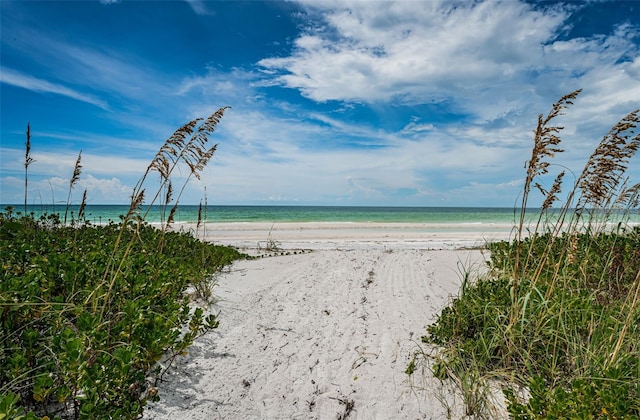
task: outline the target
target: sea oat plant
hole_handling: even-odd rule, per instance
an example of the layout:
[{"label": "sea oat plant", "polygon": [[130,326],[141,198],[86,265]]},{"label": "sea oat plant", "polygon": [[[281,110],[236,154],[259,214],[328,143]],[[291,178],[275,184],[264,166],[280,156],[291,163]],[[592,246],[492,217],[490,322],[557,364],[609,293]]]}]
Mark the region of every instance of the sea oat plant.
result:
[{"label": "sea oat plant", "polygon": [[[145,222],[137,210],[141,208],[144,187],[135,191],[128,214],[123,216],[120,223],[111,222],[105,225],[65,224],[58,215],[43,215],[39,219],[14,213],[11,207],[0,214],[0,312],[0,418],[139,418],[147,400],[159,398],[156,383],[174,359],[185,353],[196,338],[218,326],[217,316],[191,306],[187,290],[241,256],[236,250],[199,241],[190,234],[175,232],[167,228],[157,229]],[[192,167],[199,172],[210,155],[205,150]],[[210,118],[206,127],[200,131],[200,145],[213,128]],[[80,159],[77,159],[70,189],[80,176]],[[86,192],[77,218],[83,219]]]},{"label": "sea oat plant", "polygon": [[24,213],[27,214],[28,190],[28,169],[31,164],[36,161],[31,157],[31,136],[30,123],[28,123],[26,132],[25,153],[25,158],[24,165],[25,169],[24,186]]},{"label": "sea oat plant", "polygon": [[[230,107],[222,107],[205,119],[197,118],[185,124],[177,130],[173,134],[161,147],[144,173],[133,189],[129,210],[123,218],[122,223],[123,228],[139,226],[141,221],[144,220],[151,206],[155,204],[164,188],[171,192],[171,176],[180,164],[185,164],[190,170],[189,174],[178,195],[167,219],[162,228],[163,232],[168,230],[172,222],[181,195],[192,176],[200,180],[200,173],[205,167],[217,149],[217,144],[208,147],[208,138],[213,132],[225,112]],[[121,234],[116,241],[110,261],[104,274],[103,281],[109,285],[104,298],[107,302],[118,276],[122,269],[122,263],[131,250],[132,241],[125,246],[123,258],[118,255],[121,239]],[[160,176],[160,186],[148,204],[146,212],[140,213],[146,195],[145,182],[152,172],[157,172]],[[101,300],[95,299],[94,306]],[[167,193],[167,199],[170,199],[171,194]]]},{"label": "sea oat plant", "polygon": [[[546,158],[553,158],[556,154],[565,151],[557,146],[562,142],[558,134],[564,127],[549,125],[553,120],[562,114],[563,109],[567,108],[579,94],[582,90],[577,90],[564,96],[554,103],[551,110],[545,118],[541,113],[538,117],[538,123],[534,135],[534,144],[531,155],[526,167],[526,175],[523,189],[519,220],[517,228],[516,244],[519,247],[526,232],[525,222],[529,197],[532,186],[536,186],[544,192],[535,181],[540,176],[548,173],[550,163]],[[562,175],[558,176],[543,205],[543,210],[547,209],[555,200],[561,185]],[[522,263],[518,252],[514,268],[514,285],[516,289]],[[541,211],[539,221],[543,213]]]},{"label": "sea oat plant", "polygon": [[[639,184],[630,183],[625,174],[640,144],[640,136],[636,132],[640,111],[636,110],[621,119],[601,140],[572,185],[566,186],[566,170],[559,172],[548,190],[543,187],[542,175],[546,175],[552,167],[549,159],[561,153],[559,133],[563,127],[549,124],[579,95],[579,90],[560,98],[546,118],[539,116],[531,158],[528,162],[516,237],[512,242],[490,243],[489,273],[466,285],[450,306],[444,309],[422,341],[441,348],[432,369],[438,378],[453,378],[454,383],[462,383],[462,378],[476,378],[486,386],[487,379],[502,384],[509,414],[516,418],[636,418],[640,417],[640,288],[640,226],[626,223],[639,215],[638,200]],[[541,191],[543,200],[536,224],[527,227],[525,215],[530,194],[536,190]]]}]

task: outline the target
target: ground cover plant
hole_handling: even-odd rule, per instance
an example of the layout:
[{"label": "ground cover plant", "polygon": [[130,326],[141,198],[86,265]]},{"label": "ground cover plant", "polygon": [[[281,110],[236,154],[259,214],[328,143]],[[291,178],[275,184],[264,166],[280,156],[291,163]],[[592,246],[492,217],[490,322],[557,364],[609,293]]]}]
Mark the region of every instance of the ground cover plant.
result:
[{"label": "ground cover plant", "polygon": [[[638,213],[640,184],[631,185],[625,174],[631,159],[640,145],[640,136],[634,131],[640,119],[639,109],[626,116],[605,135],[566,194],[562,195],[565,171],[550,178],[551,158],[561,153],[559,133],[563,128],[552,124],[581,92],[577,91],[560,98],[546,117],[540,115],[535,135],[532,155],[528,163],[520,213],[513,240],[490,244],[489,272],[474,281],[465,281],[460,293],[429,328],[422,340],[438,349],[435,353],[424,352],[436,377],[455,383],[462,392],[468,414],[491,417],[488,384],[502,388],[507,411],[512,417],[522,419],[553,418],[640,418],[640,227],[628,223],[629,215]],[[544,202],[534,223],[526,222],[527,204],[531,190],[543,193]],[[545,179],[554,179],[549,189],[542,188]]]},{"label": "ground cover plant", "polygon": [[[203,307],[194,307],[187,292],[189,288],[201,290],[214,273],[242,256],[237,250],[199,241],[192,234],[173,231],[169,229],[180,197],[172,198],[171,173],[179,164],[188,165],[191,175],[198,177],[215,150],[215,146],[206,148],[206,141],[226,109],[222,108],[205,120],[197,119],[180,128],[161,148],[134,191],[129,212],[118,220],[102,225],[93,225],[83,219],[82,210],[86,194],[78,215],[46,214],[38,218],[9,208],[0,213],[0,362],[0,418],[135,418],[141,415],[146,401],[158,398],[156,383],[175,357],[185,352],[195,338],[219,326],[215,315],[205,315]],[[167,218],[158,228],[144,222],[145,179],[153,172],[160,173],[160,189],[149,205],[160,199],[167,205]],[[70,191],[81,174],[80,154],[73,172]],[[25,171],[34,160],[29,157],[30,137],[28,128]]]}]

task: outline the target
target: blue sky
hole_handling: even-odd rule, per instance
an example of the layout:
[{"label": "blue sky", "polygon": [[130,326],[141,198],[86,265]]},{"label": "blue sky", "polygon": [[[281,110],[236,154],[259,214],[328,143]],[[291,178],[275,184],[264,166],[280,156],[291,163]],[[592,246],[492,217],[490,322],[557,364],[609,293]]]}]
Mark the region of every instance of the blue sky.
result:
[{"label": "blue sky", "polygon": [[[83,173],[71,197],[78,204],[86,187],[89,204],[127,203],[130,192],[163,142],[180,126],[195,117],[206,117],[222,106],[230,106],[211,139],[220,147],[199,181],[190,182],[181,199],[182,204],[196,204],[206,196],[209,204],[258,204],[429,206],[514,206],[522,185],[536,121],[561,96],[581,87],[585,90],[561,119],[564,152],[555,161],[578,174],[597,143],[620,118],[640,107],[640,3],[633,1],[544,2],[506,1],[291,1],[248,2],[232,1],[1,1],[0,95],[1,99],[0,200],[3,204],[24,202],[24,147],[27,122],[31,123],[33,164],[29,167],[29,203],[66,202],[69,181],[78,152],[82,150]],[[640,167],[636,156],[630,172],[633,181],[640,182]],[[173,182],[179,186],[184,179],[185,170]]]}]

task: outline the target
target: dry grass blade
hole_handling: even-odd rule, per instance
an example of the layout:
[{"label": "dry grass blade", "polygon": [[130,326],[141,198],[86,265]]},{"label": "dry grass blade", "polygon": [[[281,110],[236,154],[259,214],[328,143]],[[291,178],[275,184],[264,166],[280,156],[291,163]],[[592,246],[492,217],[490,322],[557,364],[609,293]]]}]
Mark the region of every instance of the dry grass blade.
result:
[{"label": "dry grass blade", "polygon": [[201,155],[196,163],[193,166],[189,165],[193,175],[198,179],[200,179],[200,172],[205,168],[217,149],[217,143]]},{"label": "dry grass blade", "polygon": [[[160,197],[170,179],[173,172],[181,163],[188,166],[190,171],[188,177],[194,176],[200,180],[200,173],[212,157],[217,145],[207,149],[208,137],[213,131],[228,107],[222,107],[205,120],[197,118],[185,124],[177,130],[173,134],[161,147],[152,160],[144,174],[133,189],[131,209],[125,217],[126,222],[140,207],[133,202],[143,191],[143,186],[150,172],[157,171],[160,175],[160,187],[150,201],[147,211],[153,206]],[[188,179],[177,194],[176,203],[178,202],[187,183]],[[171,197],[167,193],[165,204],[169,203]],[[146,212],[141,218],[146,218]],[[168,187],[173,194],[172,187]]]},{"label": "dry grass blade", "polygon": [[171,182],[169,182],[167,186],[167,190],[165,196],[165,204],[167,204],[171,202],[173,193],[173,187]]},{"label": "dry grass blade", "polygon": [[640,182],[630,187],[624,188],[614,203],[614,207],[620,209],[634,209],[640,207]]},{"label": "dry grass blade", "polygon": [[227,106],[219,109],[206,119],[204,123],[200,127],[198,131],[204,131],[209,134],[213,132],[215,128],[220,121],[223,116],[225,111],[231,107]]},{"label": "dry grass blade", "polygon": [[166,206],[172,201],[173,193],[173,185],[170,179],[167,183],[165,196],[164,199],[164,205],[161,212],[162,218],[162,222],[164,219],[166,208]]},{"label": "dry grass blade", "polygon": [[183,154],[183,158],[184,162],[190,164],[194,165],[200,158],[204,152],[203,148],[199,144],[194,142],[189,145],[190,147],[186,149]]},{"label": "dry grass blade", "polygon": [[171,208],[165,227],[165,229],[169,229],[171,225],[174,221],[176,212],[177,210],[178,205],[177,203]]},{"label": "dry grass blade", "polygon": [[[164,187],[169,180],[173,171],[184,157],[185,151],[189,149],[191,141],[187,142],[187,138],[193,134],[198,124],[203,118],[196,118],[182,126],[172,134],[170,138],[166,140],[154,157],[148,167],[146,171],[134,188],[132,195],[132,200],[139,195],[149,173],[156,170],[160,175],[161,184],[155,195],[152,199],[149,207],[155,203]],[[127,218],[132,214],[135,206],[133,201]]]},{"label": "dry grass blade", "polygon": [[25,214],[27,213],[28,191],[28,168],[35,160],[32,158],[30,153],[31,149],[31,140],[30,123],[28,123],[26,132],[25,153],[25,160],[24,164],[25,168],[25,179],[24,206],[24,210]]},{"label": "dry grass blade", "polygon": [[542,205],[542,211],[544,211],[551,208],[554,202],[558,200],[558,194],[561,192],[562,180],[565,174],[565,171],[562,171],[556,178],[550,190],[546,195],[545,199]]},{"label": "dry grass blade", "polygon": [[[563,152],[563,149],[557,147],[561,141],[560,137],[557,134],[564,128],[560,126],[549,126],[550,122],[555,118],[562,114],[562,110],[568,108],[583,89],[579,89],[562,97],[553,105],[551,110],[545,118],[540,113],[535,133],[531,157],[526,166],[526,177],[523,191],[519,222],[517,229],[516,241],[519,250],[525,226],[524,226],[529,194],[535,178],[548,172],[548,168],[550,164],[545,158],[553,158],[555,154]],[[517,252],[514,267],[514,278],[516,281],[515,287],[517,290],[517,282],[521,268],[520,253]],[[547,198],[551,201],[556,200],[553,196],[549,198],[547,193]],[[561,179],[556,178],[559,183]]]},{"label": "dry grass blade", "polygon": [[30,128],[30,124],[29,122],[27,126],[26,137],[25,158],[25,167],[28,167],[33,161],[33,160],[30,154],[31,148],[31,137]]},{"label": "dry grass blade", "polygon": [[583,208],[587,206],[592,206],[598,208],[604,207],[615,194],[622,180],[630,159],[636,152],[640,146],[640,134],[632,136],[637,125],[640,121],[640,110],[636,110],[625,117],[612,128],[604,137],[591,156],[580,178],[578,185],[582,194],[577,208]]},{"label": "dry grass blade", "polygon": [[131,202],[130,207],[126,216],[125,215],[125,220],[129,220],[133,215],[139,213],[141,207],[144,201],[145,191],[144,189],[140,191],[133,197],[132,198]]},{"label": "dry grass blade", "polygon": [[554,157],[556,153],[564,152],[563,150],[556,147],[561,140],[556,134],[564,128],[557,126],[547,126],[552,120],[562,114],[562,110],[573,104],[573,101],[581,91],[580,89],[562,97],[557,102],[553,104],[552,109],[544,120],[541,114],[538,118],[538,124],[535,133],[534,142],[534,146],[532,150],[532,155],[527,168],[527,178],[533,179],[535,176],[547,173],[549,163],[543,160],[544,157]]},{"label": "dry grass blade", "polygon": [[167,180],[172,169],[170,162],[175,165],[182,154],[186,146],[186,139],[193,134],[196,126],[203,119],[197,118],[185,124],[173,133],[161,147],[149,166],[148,170],[155,170],[159,172],[163,180]]},{"label": "dry grass blade", "polygon": [[545,119],[541,114],[538,118],[538,122],[534,138],[534,144],[531,157],[527,165],[527,175],[525,183],[522,209],[525,209],[533,180],[540,175],[547,174],[549,163],[543,159],[547,157],[553,158],[556,154],[564,151],[556,146],[562,141],[557,134],[564,127],[556,126],[548,126],[552,119],[560,115],[562,110],[568,107],[582,90],[577,90],[564,96],[552,106],[552,109]]},{"label": "dry grass blade", "polygon": [[83,193],[83,195],[80,207],[78,213],[78,219],[79,221],[83,220],[87,203],[87,189],[85,189]]},{"label": "dry grass blade", "polygon": [[[152,161],[144,175],[134,189],[134,194],[141,188],[147,176],[150,171],[158,171],[161,177],[161,184],[163,185],[168,182],[173,171],[181,162],[189,166],[190,174],[200,180],[200,173],[209,161],[215,150],[215,146],[207,150],[205,146],[208,141],[208,136],[212,133],[226,111],[230,107],[222,107],[205,120],[197,118],[187,123],[177,130],[162,146]],[[157,195],[151,201],[152,205],[158,197]],[[184,188],[183,187],[178,195],[178,200]]]},{"label": "dry grass blade", "polygon": [[186,144],[181,157],[184,162],[190,169],[190,174],[200,180],[200,172],[204,169],[215,152],[217,144],[207,150],[206,145],[208,141],[208,136],[212,133],[226,111],[230,107],[222,107],[215,112],[209,117],[199,126],[197,131]]},{"label": "dry grass blade", "polygon": [[208,138],[207,136],[209,133],[205,131],[200,131],[195,134],[194,135],[191,142],[194,148],[197,147],[201,147],[201,148],[205,147],[206,143],[208,142]]},{"label": "dry grass blade", "polygon": [[169,175],[170,167],[169,159],[163,154],[158,154],[153,160],[150,166],[149,165],[149,169],[158,171],[162,179],[168,179]]},{"label": "dry grass blade", "polygon": [[78,181],[80,176],[82,167],[81,162],[81,155],[82,151],[80,151],[75,164],[73,173],[72,177],[70,181],[70,188],[73,188]]},{"label": "dry grass blade", "polygon": [[64,223],[66,224],[70,203],[72,190],[76,184],[79,180],[81,172],[82,167],[81,162],[81,157],[82,151],[80,151],[74,166],[74,170],[71,178],[69,182],[69,189],[66,206],[64,219]]},{"label": "dry grass blade", "polygon": [[[138,181],[133,189],[129,211],[124,217],[123,226],[129,226],[128,222],[136,215],[139,227],[151,208],[161,196],[162,192],[165,191],[165,206],[173,197],[173,186],[169,185],[172,173],[182,162],[190,167],[190,173],[178,193],[163,230],[168,229],[174,218],[181,195],[187,185],[189,178],[193,175],[199,178],[199,173],[204,167],[215,151],[215,146],[206,151],[204,146],[208,140],[207,136],[211,133],[228,107],[223,107],[214,113],[198,127],[202,119],[198,118],[183,125],[164,143],[156,154],[143,175]],[[117,265],[114,258],[122,237],[122,230],[115,241],[112,259],[104,273],[103,280],[108,286],[104,299],[108,301],[117,277],[121,267]],[[150,200],[146,213],[141,214],[140,210],[144,199],[145,193],[144,184],[151,171],[157,171],[160,175],[160,186]],[[132,241],[127,246],[123,255],[126,257],[132,248]],[[121,265],[125,257],[120,257]],[[107,281],[110,276],[111,280]]]},{"label": "dry grass blade", "polygon": [[197,118],[185,124],[173,133],[171,137],[167,140],[161,150],[169,146],[173,146],[178,150],[183,148],[187,137],[193,134],[195,128],[202,118]]},{"label": "dry grass blade", "polygon": [[192,170],[192,172],[195,176],[194,168],[197,171],[201,171],[208,161],[215,150],[215,146],[205,152],[207,142],[210,134],[212,134],[225,112],[229,107],[222,107],[211,115],[201,124],[189,143],[190,147],[185,148],[189,152],[186,156],[190,158],[185,160],[189,165]]},{"label": "dry grass blade", "polygon": [[628,295],[629,297],[633,296],[630,302],[625,309],[627,309],[627,315],[621,331],[618,335],[615,347],[608,362],[608,366],[611,366],[616,360],[619,354],[629,329],[634,327],[634,318],[637,306],[640,299],[640,271],[638,271],[634,281],[634,293]]}]

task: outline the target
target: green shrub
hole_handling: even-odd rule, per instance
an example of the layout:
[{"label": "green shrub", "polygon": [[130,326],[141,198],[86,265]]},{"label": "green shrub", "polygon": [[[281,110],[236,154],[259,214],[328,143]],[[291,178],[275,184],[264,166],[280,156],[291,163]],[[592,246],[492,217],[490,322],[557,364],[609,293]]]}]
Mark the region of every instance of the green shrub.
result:
[{"label": "green shrub", "polygon": [[[0,370],[0,395],[19,395],[20,406],[46,414],[65,408],[63,412],[77,415],[128,417],[139,415],[153,385],[146,377],[162,355],[182,353],[197,336],[218,325],[215,316],[203,317],[201,309],[191,312],[186,288],[206,278],[241,256],[236,250],[201,242],[187,233],[165,232],[145,224],[134,229],[120,225],[70,227],[44,219],[40,221],[0,212],[0,259],[3,265],[0,281],[0,365],[7,368]],[[122,262],[110,292],[103,279],[117,238],[131,243],[129,254],[116,256]]]},{"label": "green shrub", "polygon": [[[218,327],[218,321],[214,315],[204,316],[203,308],[192,308],[186,291],[191,286],[202,292],[212,275],[236,259],[244,257],[237,250],[199,241],[191,235],[169,230],[180,198],[173,205],[171,174],[180,164],[188,167],[187,182],[193,176],[197,178],[216,150],[216,145],[207,147],[207,140],[227,108],[221,108],[205,120],[196,119],[179,128],[163,145],[134,189],[129,209],[118,224],[92,225],[83,219],[86,200],[86,190],[78,214],[67,220],[71,191],[82,173],[79,154],[69,186],[67,209],[63,215],[46,214],[37,219],[32,215],[23,215],[8,208],[0,214],[0,363],[0,419],[11,418],[139,418],[148,399],[158,399],[156,382],[164,373],[157,362],[166,357],[168,367],[178,355],[183,354],[198,336]],[[149,208],[160,198],[167,211],[165,222],[158,228],[145,224],[142,204],[145,199],[145,181],[153,171],[160,175],[160,187],[149,203]],[[25,163],[25,212],[26,205],[27,167],[34,162],[30,157],[30,130],[28,126]]]}]

